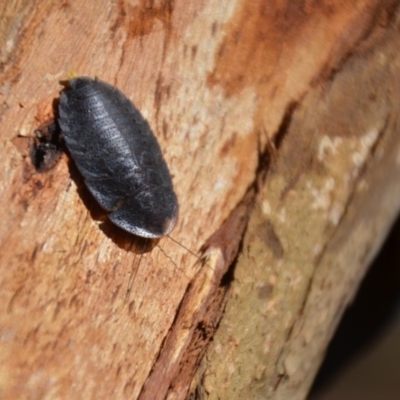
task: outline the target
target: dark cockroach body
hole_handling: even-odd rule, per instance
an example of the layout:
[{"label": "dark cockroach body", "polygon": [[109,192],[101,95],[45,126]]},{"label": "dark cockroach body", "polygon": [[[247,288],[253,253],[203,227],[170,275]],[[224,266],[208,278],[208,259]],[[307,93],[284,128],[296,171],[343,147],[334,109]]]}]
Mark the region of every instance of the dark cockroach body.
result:
[{"label": "dark cockroach body", "polygon": [[147,122],[129,99],[118,90],[110,85],[95,79],[81,77],[70,80],[68,89],[62,93],[59,106],[59,123],[67,147],[85,181],[88,188],[103,209],[109,212],[108,218],[119,227],[136,235],[148,238],[159,238],[169,233],[175,225],[178,217],[178,202],[174,192],[170,174],[159,145]]}]

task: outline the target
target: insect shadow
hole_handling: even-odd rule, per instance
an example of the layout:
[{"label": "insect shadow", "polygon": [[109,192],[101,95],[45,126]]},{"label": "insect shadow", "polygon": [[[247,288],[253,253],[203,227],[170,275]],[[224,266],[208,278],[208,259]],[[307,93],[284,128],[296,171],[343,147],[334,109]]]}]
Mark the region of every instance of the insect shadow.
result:
[{"label": "insect shadow", "polygon": [[149,239],[137,236],[120,228],[111,222],[107,217],[108,213],[101,207],[88,189],[82,176],[68,152],[69,151],[65,147],[65,151],[68,155],[68,167],[70,176],[77,188],[77,192],[84,205],[89,212],[91,218],[95,221],[101,222],[98,224],[100,230],[120,248],[126,251],[135,253],[136,254],[141,254],[149,252],[156,246],[159,240],[157,239]]}]

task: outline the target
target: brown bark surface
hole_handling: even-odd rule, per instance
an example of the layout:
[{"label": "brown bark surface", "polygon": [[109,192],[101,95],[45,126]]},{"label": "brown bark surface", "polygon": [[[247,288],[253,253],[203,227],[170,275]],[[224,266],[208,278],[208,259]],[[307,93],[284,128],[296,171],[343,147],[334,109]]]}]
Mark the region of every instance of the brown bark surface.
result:
[{"label": "brown bark surface", "polygon": [[[0,160],[0,339],[0,398],[182,399],[188,397],[230,399],[304,399],[338,321],[400,207],[399,89],[400,71],[398,0],[369,0],[324,2],[176,0],[172,1],[10,1],[0,7],[0,93],[1,97]],[[180,205],[180,220],[170,236],[149,244],[115,228],[89,194],[69,155],[64,153],[54,168],[44,174],[36,171],[29,156],[35,130],[54,117],[53,104],[62,89],[60,82],[72,74],[96,76],[119,87],[145,115],[157,136],[171,170]]]}]

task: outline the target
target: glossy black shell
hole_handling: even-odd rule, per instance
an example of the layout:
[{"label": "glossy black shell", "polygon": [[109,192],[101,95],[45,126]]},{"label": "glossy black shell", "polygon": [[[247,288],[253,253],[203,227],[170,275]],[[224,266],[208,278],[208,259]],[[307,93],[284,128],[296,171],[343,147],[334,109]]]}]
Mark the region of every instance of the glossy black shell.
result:
[{"label": "glossy black shell", "polygon": [[88,188],[103,209],[109,212],[108,218],[119,227],[136,235],[148,238],[157,238],[168,234],[175,226],[178,216],[178,201],[174,192],[170,174],[159,145],[147,122],[129,99],[114,87],[97,79],[82,77],[70,80],[68,89],[62,93],[59,106],[59,123],[67,147],[85,181]]}]

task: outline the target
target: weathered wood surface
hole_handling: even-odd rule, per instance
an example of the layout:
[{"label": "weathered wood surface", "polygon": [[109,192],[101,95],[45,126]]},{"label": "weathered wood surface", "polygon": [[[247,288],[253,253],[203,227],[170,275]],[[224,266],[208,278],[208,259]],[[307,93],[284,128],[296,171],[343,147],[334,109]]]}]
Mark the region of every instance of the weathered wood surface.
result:
[{"label": "weathered wood surface", "polygon": [[[241,398],[304,399],[336,324],[400,207],[399,87],[400,73],[398,1],[367,0],[326,2],[244,1],[75,1],[11,1],[0,6],[1,73],[0,186],[1,209],[0,242],[0,398],[185,398],[190,394],[212,398]],[[169,164],[180,203],[180,221],[171,236],[153,244],[153,249],[142,254],[144,244],[112,226],[88,193],[68,154],[63,155],[53,170],[43,174],[35,171],[28,155],[35,129],[54,116],[53,105],[69,72],[98,77],[118,86],[134,101],[153,127]]]}]

